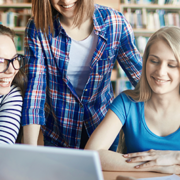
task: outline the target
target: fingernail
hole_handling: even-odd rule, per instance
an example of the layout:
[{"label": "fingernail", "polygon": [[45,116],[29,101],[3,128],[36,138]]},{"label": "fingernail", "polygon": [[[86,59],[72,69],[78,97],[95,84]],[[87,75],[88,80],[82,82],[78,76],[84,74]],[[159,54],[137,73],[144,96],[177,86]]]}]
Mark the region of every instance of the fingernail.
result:
[{"label": "fingernail", "polygon": [[135,166],[135,168],[139,168],[139,166]]},{"label": "fingernail", "polygon": [[128,154],[125,154],[122,156],[127,157],[128,157]]},{"label": "fingernail", "polygon": [[131,162],[131,159],[127,159],[129,160],[126,160],[126,162]]}]

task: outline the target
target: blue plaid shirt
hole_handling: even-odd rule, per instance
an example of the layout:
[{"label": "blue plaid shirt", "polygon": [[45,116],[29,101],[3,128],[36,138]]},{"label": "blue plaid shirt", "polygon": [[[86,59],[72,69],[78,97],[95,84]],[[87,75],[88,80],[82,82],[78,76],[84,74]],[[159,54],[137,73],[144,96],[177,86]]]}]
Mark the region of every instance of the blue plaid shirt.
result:
[{"label": "blue plaid shirt", "polygon": [[127,75],[133,85],[135,86],[140,78],[142,65],[142,59],[135,45],[134,35],[131,27],[124,17],[121,13],[110,8],[97,5],[96,4],[93,19],[94,27],[94,31],[98,38],[97,46],[90,64],[90,76],[84,88],[81,98],[78,97],[67,75],[67,69],[69,61],[69,56],[71,43],[71,39],[66,33],[62,26],[61,27],[59,16],[54,17],[54,35],[49,34],[46,40],[41,31],[36,29],[33,18],[29,20],[25,34],[25,54],[28,60],[28,64],[26,66],[26,71],[28,75],[28,84],[24,100],[22,116],[22,125],[37,124],[42,125],[42,128],[45,138],[50,140],[56,146],[64,147],[79,148],[83,122],[89,137],[103,119],[107,112],[109,107],[113,100],[113,91],[110,78],[115,61],[117,60]]}]

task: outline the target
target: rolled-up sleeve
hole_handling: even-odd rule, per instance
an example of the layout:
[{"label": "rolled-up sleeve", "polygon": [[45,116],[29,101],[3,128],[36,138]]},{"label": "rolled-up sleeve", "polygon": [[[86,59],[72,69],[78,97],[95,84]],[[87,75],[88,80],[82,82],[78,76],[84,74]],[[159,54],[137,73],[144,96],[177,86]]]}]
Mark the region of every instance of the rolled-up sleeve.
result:
[{"label": "rolled-up sleeve", "polygon": [[139,80],[141,75],[142,63],[142,58],[135,44],[135,39],[133,31],[131,25],[127,22],[125,18],[123,18],[121,37],[120,43],[121,43],[119,50],[118,57],[117,59],[120,65],[125,72],[126,74],[133,86],[137,86],[136,85]]},{"label": "rolled-up sleeve", "polygon": [[22,120],[22,125],[37,124],[44,125],[45,123],[45,118],[44,107],[46,95],[45,90],[46,92],[46,68],[45,61],[40,40],[38,36],[38,32],[35,26],[33,19],[30,19],[27,25],[25,33],[25,45],[24,43],[25,49],[25,54],[27,61],[25,67],[25,71],[27,75],[28,80],[27,87],[23,103]]}]

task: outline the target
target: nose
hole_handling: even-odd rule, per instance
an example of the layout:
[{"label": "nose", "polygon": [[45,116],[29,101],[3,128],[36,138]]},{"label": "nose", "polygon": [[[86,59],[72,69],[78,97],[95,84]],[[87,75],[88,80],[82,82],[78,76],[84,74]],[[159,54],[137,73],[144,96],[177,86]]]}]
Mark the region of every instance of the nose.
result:
[{"label": "nose", "polygon": [[160,63],[158,67],[157,65],[157,74],[160,76],[166,75],[167,73],[167,65],[164,63]]}]

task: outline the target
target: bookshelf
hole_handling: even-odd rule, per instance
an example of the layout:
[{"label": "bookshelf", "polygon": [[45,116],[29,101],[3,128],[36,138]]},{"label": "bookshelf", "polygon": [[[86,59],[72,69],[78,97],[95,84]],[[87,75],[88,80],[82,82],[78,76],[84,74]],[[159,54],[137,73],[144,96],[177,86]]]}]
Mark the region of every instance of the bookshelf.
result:
[{"label": "bookshelf", "polygon": [[[136,41],[136,45],[138,49],[142,56],[146,44],[149,38],[155,31],[164,26],[179,26],[180,28],[180,0],[108,0],[108,3],[103,0],[95,0],[95,3],[102,5],[111,7],[121,12],[125,17],[132,27],[134,32]],[[129,81],[124,73],[118,65],[113,69],[112,78],[113,87],[115,92],[115,95],[118,95],[121,91],[126,89],[129,88],[133,88],[129,85]]]},{"label": "bookshelf", "polygon": [[17,51],[21,54],[24,54],[24,33],[26,25],[28,20],[31,16],[31,9],[32,7],[31,0],[0,0],[0,23],[4,25],[9,27],[15,31],[15,38],[14,38]]}]

